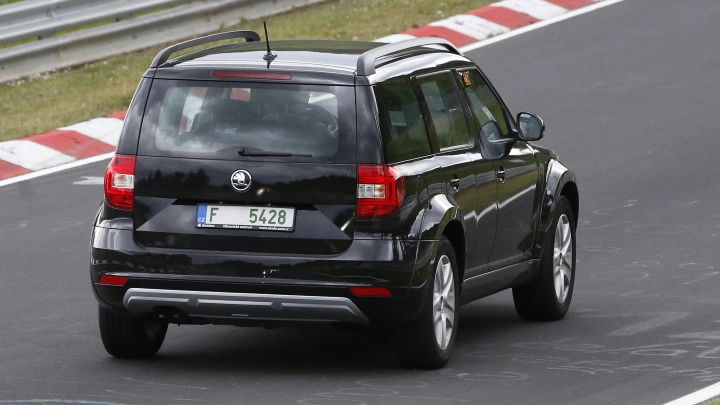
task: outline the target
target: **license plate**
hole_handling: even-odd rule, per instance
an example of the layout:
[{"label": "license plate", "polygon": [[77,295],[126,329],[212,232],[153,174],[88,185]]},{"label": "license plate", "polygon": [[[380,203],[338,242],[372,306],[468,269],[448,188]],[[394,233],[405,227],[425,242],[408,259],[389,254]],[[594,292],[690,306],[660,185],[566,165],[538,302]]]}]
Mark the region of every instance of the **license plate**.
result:
[{"label": "license plate", "polygon": [[286,208],[247,206],[209,205],[201,204],[197,206],[196,227],[203,228],[241,229],[250,230],[283,231],[289,232],[294,230],[295,209]]}]

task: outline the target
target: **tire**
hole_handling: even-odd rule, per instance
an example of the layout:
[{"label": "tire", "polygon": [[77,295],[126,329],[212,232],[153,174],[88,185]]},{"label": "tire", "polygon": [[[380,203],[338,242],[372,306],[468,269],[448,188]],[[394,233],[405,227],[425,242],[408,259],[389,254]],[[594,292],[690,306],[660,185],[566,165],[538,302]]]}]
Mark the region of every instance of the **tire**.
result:
[{"label": "tire", "polygon": [[[425,306],[416,320],[402,329],[398,339],[396,351],[400,365],[410,368],[435,369],[443,367],[450,358],[456,338],[458,325],[459,294],[458,269],[454,251],[451,242],[444,236],[440,241],[439,247],[431,280],[432,284],[427,288]],[[444,324],[446,328],[439,328]],[[444,331],[445,335],[438,335]],[[448,322],[452,322],[448,327]]]},{"label": "tire", "polygon": [[161,347],[166,335],[168,324],[130,315],[121,314],[106,308],[99,306],[99,327],[103,344],[107,352],[113,356],[121,358],[148,358],[154,356]]},{"label": "tire", "polygon": [[[569,309],[574,288],[575,274],[576,242],[576,222],[569,201],[562,195],[558,201],[551,227],[546,238],[538,268],[536,278],[532,283],[513,288],[513,298],[516,310],[519,316],[524,319],[534,321],[554,321],[563,318]],[[565,239],[556,245],[557,239],[562,239],[563,235],[569,235]],[[568,241],[571,246],[567,246]]]}]

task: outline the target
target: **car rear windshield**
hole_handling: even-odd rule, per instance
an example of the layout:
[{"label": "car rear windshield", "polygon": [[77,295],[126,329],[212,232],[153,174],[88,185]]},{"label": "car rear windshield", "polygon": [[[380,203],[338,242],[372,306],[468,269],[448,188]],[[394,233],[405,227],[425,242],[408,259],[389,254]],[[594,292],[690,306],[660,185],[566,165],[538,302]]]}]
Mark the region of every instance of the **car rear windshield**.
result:
[{"label": "car rear windshield", "polygon": [[237,159],[241,156],[249,158],[257,157],[282,158],[331,162],[355,162],[355,115],[353,87],[260,83],[169,80],[155,79],[152,85],[145,112],[138,151],[138,155],[216,159]]}]

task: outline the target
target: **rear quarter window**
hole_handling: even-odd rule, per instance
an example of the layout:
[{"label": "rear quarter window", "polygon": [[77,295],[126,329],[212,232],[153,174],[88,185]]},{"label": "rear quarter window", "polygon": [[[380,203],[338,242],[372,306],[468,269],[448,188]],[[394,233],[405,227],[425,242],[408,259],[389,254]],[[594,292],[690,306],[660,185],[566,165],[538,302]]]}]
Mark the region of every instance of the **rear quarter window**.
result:
[{"label": "rear quarter window", "polygon": [[313,86],[286,84],[168,80],[155,80],[151,89],[138,151],[139,155],[217,159],[238,159],[238,149],[243,148],[248,156],[261,154],[278,155],[288,154],[311,160],[346,162],[355,160],[355,110],[353,88],[340,86]]},{"label": "rear quarter window", "polygon": [[378,107],[380,126],[386,163],[394,163],[413,159],[432,154],[428,136],[416,95],[408,78],[396,78],[376,85],[374,89]]}]

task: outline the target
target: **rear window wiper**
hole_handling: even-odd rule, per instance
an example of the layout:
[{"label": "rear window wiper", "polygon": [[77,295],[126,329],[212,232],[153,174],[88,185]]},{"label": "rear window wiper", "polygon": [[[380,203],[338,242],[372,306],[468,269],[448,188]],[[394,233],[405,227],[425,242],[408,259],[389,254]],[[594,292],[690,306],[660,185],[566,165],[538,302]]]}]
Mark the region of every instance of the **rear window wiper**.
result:
[{"label": "rear window wiper", "polygon": [[254,151],[249,151],[242,147],[237,148],[237,153],[241,156],[262,156],[285,157],[293,157],[297,156],[302,157],[312,157],[312,154],[304,154],[281,152]]}]

